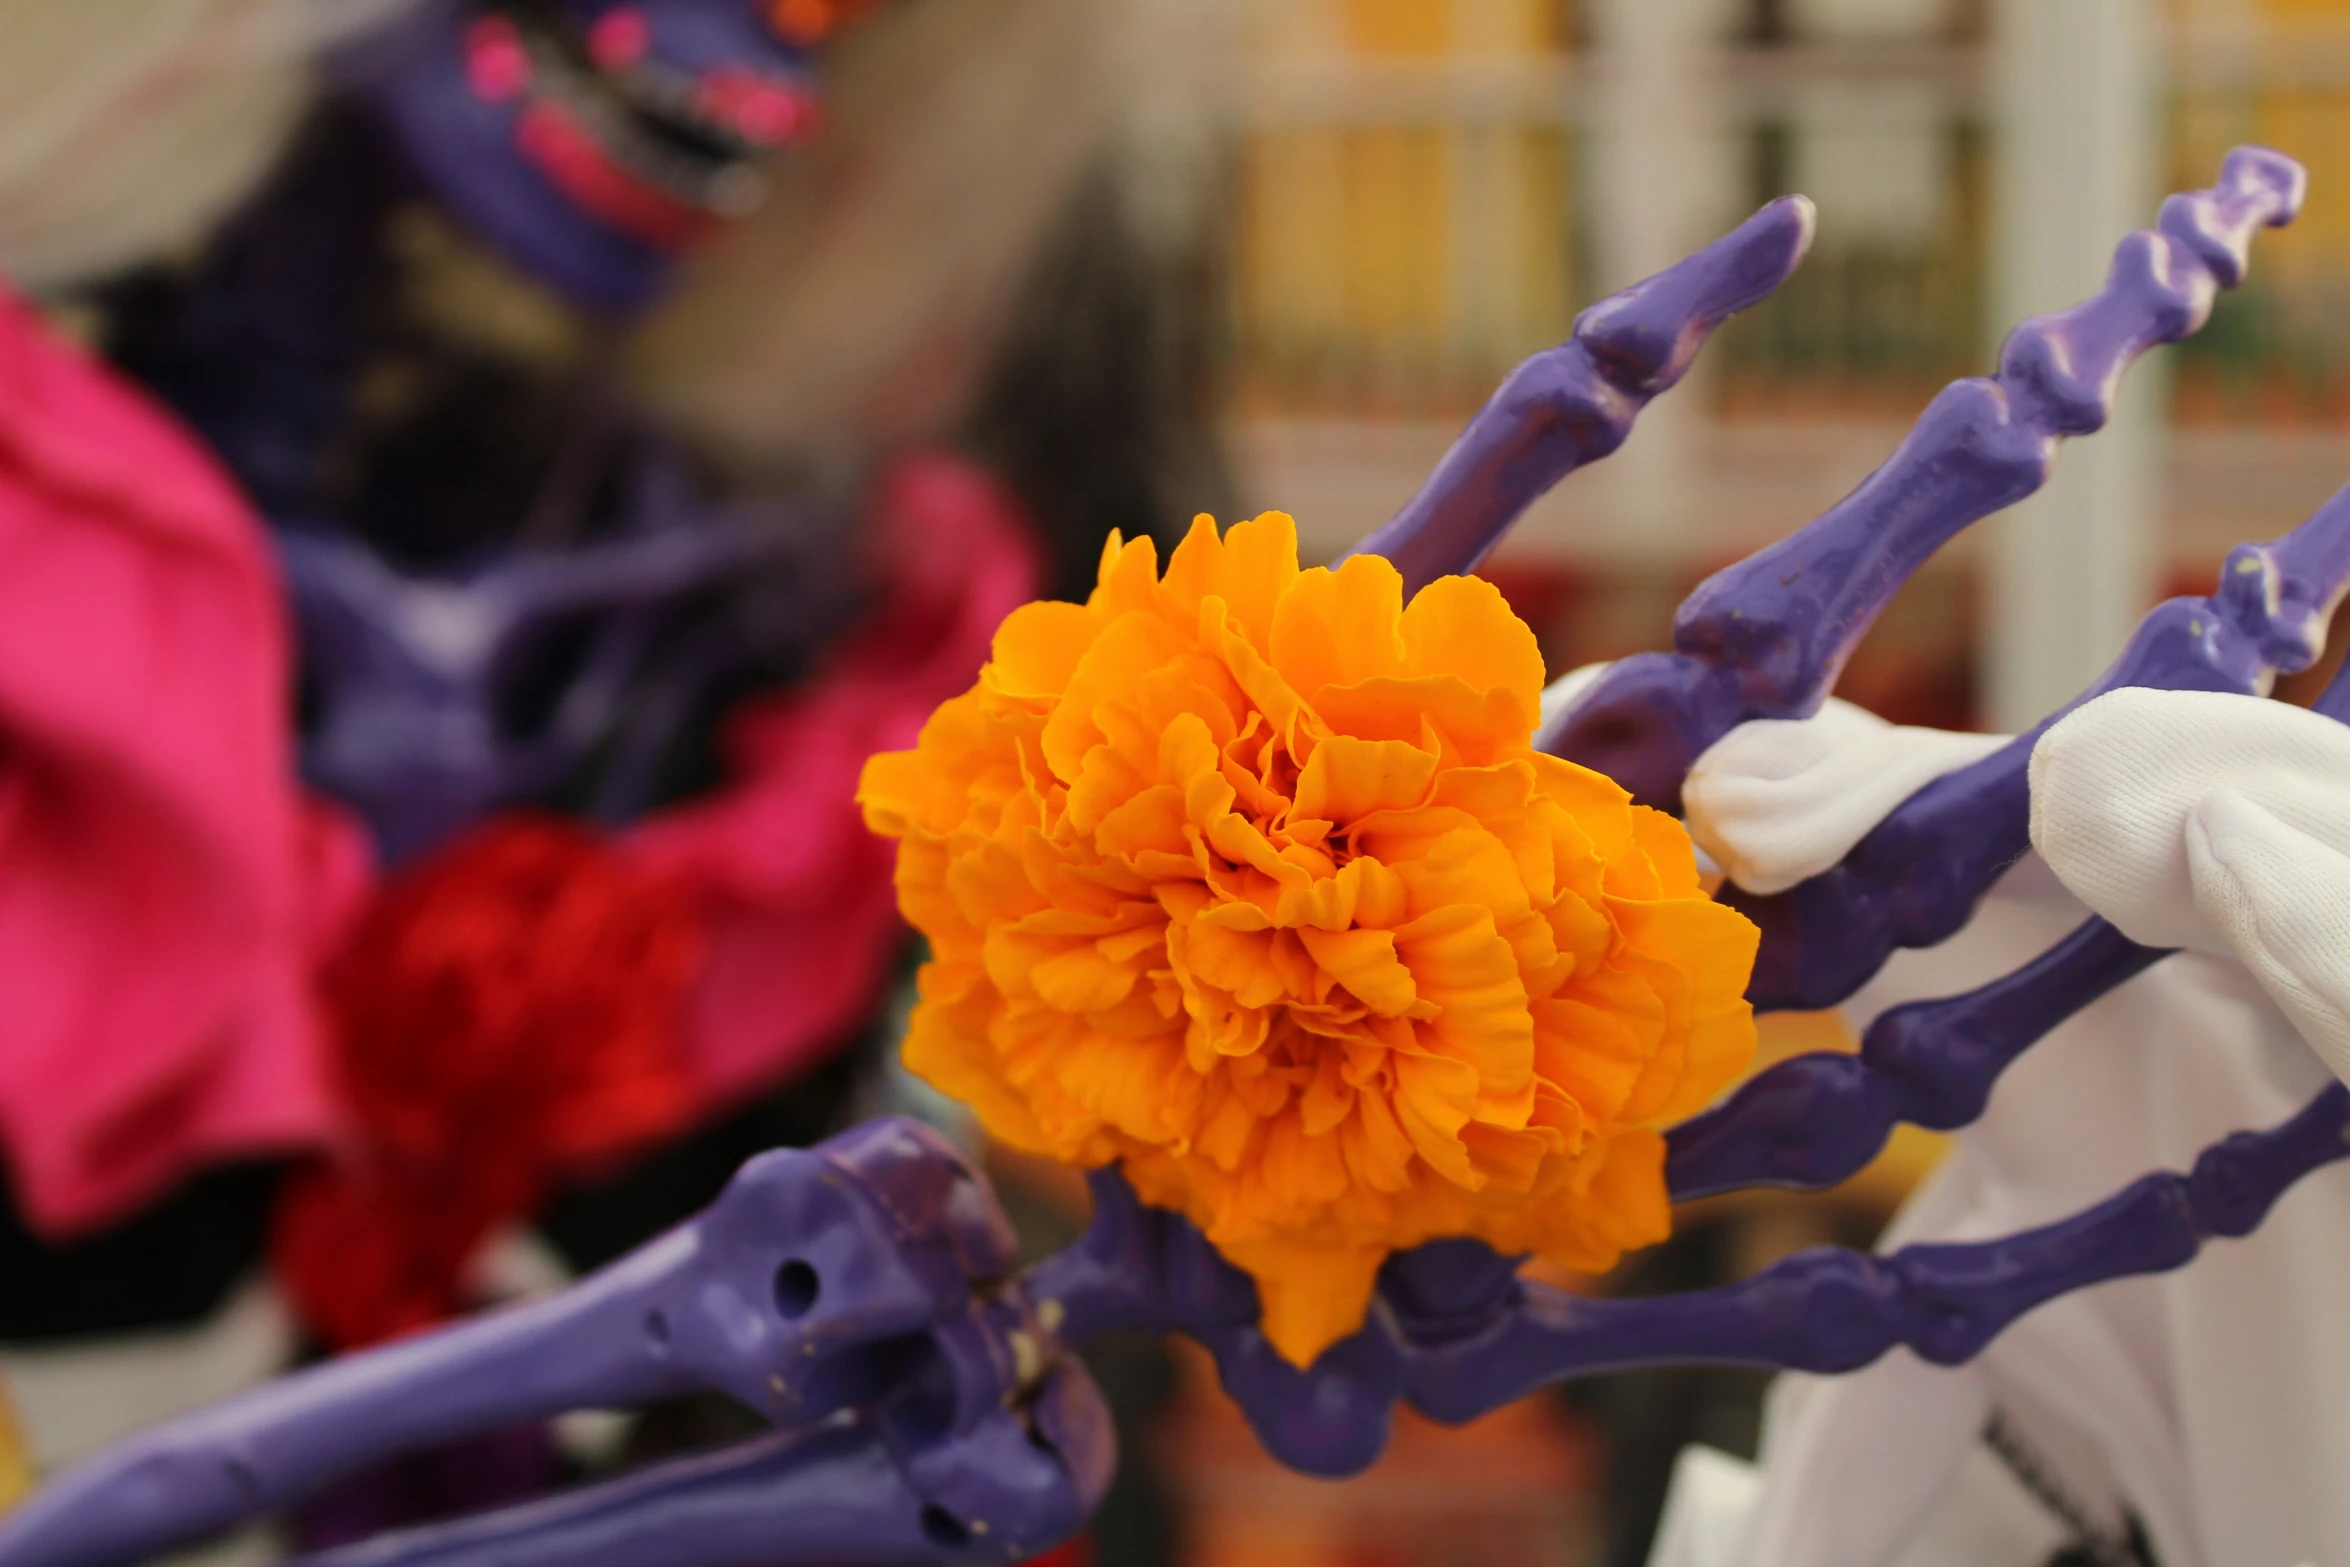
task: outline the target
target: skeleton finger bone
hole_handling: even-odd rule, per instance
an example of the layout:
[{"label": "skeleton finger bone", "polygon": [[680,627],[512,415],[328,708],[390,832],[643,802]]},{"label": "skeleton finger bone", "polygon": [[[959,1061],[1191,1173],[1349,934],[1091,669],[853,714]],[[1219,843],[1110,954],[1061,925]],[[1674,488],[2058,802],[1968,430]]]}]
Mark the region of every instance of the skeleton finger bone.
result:
[{"label": "skeleton finger bone", "polygon": [[[1758,1184],[1821,1188],[1858,1171],[1900,1120],[1947,1130],[1977,1117],[1998,1073],[2044,1032],[2164,955],[2164,948],[2137,944],[2101,920],[2091,922],[2034,963],[1966,995],[1903,1007],[1877,1020],[1857,1056],[1803,1056],[1759,1074],[1726,1103],[1673,1131],[1668,1179],[1683,1198]],[[1845,862],[1781,899],[1727,894],[1765,925],[1765,951],[1751,994],[1763,1005],[1842,999],[1897,945],[1922,945],[1950,934],[2004,864],[2020,854],[2045,785],[2036,788],[2016,770],[2046,748],[2028,736],[1930,785],[1865,834]],[[2159,606],[2101,686],[2263,689],[2273,667],[2303,667],[2317,656],[2334,600],[2350,580],[2350,492],[2344,492],[2283,541],[2233,551],[2214,595]],[[2072,790],[2082,823],[2103,822],[2115,780],[2103,777]],[[2340,732],[2311,715],[2278,709],[2270,722],[2334,746]],[[2187,744],[2183,733],[2171,738],[2208,773],[2218,753]],[[2093,832],[2072,831],[2064,850],[2077,860]],[[1940,898],[1901,901],[1921,887]],[[1963,843],[1956,824],[1964,817],[1974,837]],[[1881,928],[1865,928],[1869,916],[1888,914]]]},{"label": "skeleton finger bone", "polygon": [[1406,595],[1443,575],[1470,572],[1531,503],[1574,469],[1607,456],[1624,443],[1641,409],[1680,380],[1720,323],[1775,291],[1801,260],[1813,236],[1815,209],[1801,196],[1772,201],[1730,234],[1668,269],[1584,310],[1568,343],[1521,363],[1473,420],[1411,502],[1356,549],[1390,559],[1403,577]]},{"label": "skeleton finger bone", "polygon": [[[1111,1330],[1183,1333],[1212,1351],[1222,1377],[1268,1452],[1300,1472],[1328,1476],[1352,1474],[1374,1460],[1386,1444],[1393,1405],[1403,1386],[1403,1364],[1394,1340],[1374,1324],[1326,1352],[1308,1372],[1295,1368],[1273,1351],[1258,1327],[1258,1297],[1252,1281],[1215,1251],[1198,1229],[1179,1215],[1142,1206],[1119,1171],[1112,1167],[1091,1174],[1094,1216],[1084,1237],[1026,1271],[1018,1288],[1033,1314],[1071,1344]],[[1462,1251],[1465,1275],[1496,1264],[1493,1252],[1473,1244]]]},{"label": "skeleton finger bone", "polygon": [[1596,1300],[1523,1284],[1523,1303],[1478,1338],[1454,1342],[1415,1360],[1409,1385],[1414,1406],[1443,1421],[1467,1420],[1553,1381],[1601,1371],[1665,1363],[1731,1363],[1820,1372],[1856,1370],[1899,1344],[1940,1365],[1971,1359],[2014,1318],[2056,1296],[2106,1280],[2182,1267],[2212,1238],[2246,1235],[2301,1175],[2350,1155],[2350,1090],[2335,1083],[2284,1124],[2259,1132],[2238,1133],[2204,1150],[2189,1173],[2161,1172],[2143,1177],[2095,1208],[2037,1229],[1985,1242],[1911,1245],[1884,1257],[1829,1247],[1797,1254],[1736,1285],[1684,1294],[1633,1300]]},{"label": "skeleton finger bone", "polygon": [[[1215,1351],[1224,1384],[1276,1458],[1312,1474],[1341,1475],[1362,1469],[1382,1450],[1395,1397],[1447,1423],[1468,1420],[1557,1380],[1645,1365],[1718,1362],[1829,1373],[1858,1368],[1900,1344],[1939,1364],[1969,1359],[2021,1313],[2062,1294],[2106,1280],[2185,1266],[2211,1237],[2249,1234],[2280,1195],[2307,1172],[2350,1155],[2350,1090],[2334,1084],[2282,1126],[2232,1135],[2202,1152],[2191,1171],[2149,1174],[2090,1210],[2024,1233],[1976,1243],[1912,1246],[1885,1257],[1829,1247],[1796,1255],[1734,1286],[1660,1297],[1612,1300],[1573,1296],[1516,1278],[1516,1262],[1472,1241],[1441,1242],[1389,1259],[1369,1322],[1303,1371],[1262,1350],[1251,1320],[1237,1323],[1223,1291],[1184,1286],[1153,1296],[1169,1275],[1145,1267],[1114,1311],[1094,1306],[1084,1321],[1190,1334]],[[1165,1257],[1181,1259],[1194,1247],[1245,1285],[1181,1217],[1137,1209]],[[1044,1278],[1081,1275],[1112,1253],[1096,1246],[1091,1261],[1073,1267],[1051,1258],[1027,1276],[1032,1298]]]},{"label": "skeleton finger bone", "polygon": [[1948,1131],[1978,1118],[2001,1071],[2053,1027],[2168,954],[2130,941],[2103,920],[2090,920],[2036,961],[1964,995],[1903,1005],[1883,1014],[1869,1027],[1858,1054],[1821,1053],[1799,1056],[1770,1067],[1740,1086],[1726,1102],[1674,1128],[1668,1136],[1667,1180],[1679,1201],[1758,1185],[1821,1190],[1853,1175],[1878,1154],[1898,1122]]}]

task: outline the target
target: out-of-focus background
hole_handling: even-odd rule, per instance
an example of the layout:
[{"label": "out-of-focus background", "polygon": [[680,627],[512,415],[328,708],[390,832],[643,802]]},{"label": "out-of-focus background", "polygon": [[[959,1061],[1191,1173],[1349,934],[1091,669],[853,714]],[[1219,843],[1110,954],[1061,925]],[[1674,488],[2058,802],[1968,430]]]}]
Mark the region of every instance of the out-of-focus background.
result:
[{"label": "out-of-focus background", "polygon": [[[2256,247],[2251,277],[2200,335],[2139,365],[2109,431],[2069,449],[2045,494],[1948,548],[1906,588],[1850,666],[1840,693],[1895,720],[1951,727],[2019,727],[2078,691],[2158,596],[2206,589],[2227,547],[2287,530],[2350,477],[2350,0],[895,0],[827,59],[828,132],[777,168],[764,210],[711,247],[625,350],[628,385],[734,482],[823,487],[835,471],[908,442],[948,442],[1007,477],[1052,547],[1054,588],[1076,593],[1108,528],[1174,535],[1193,513],[1292,512],[1310,553],[1327,559],[1396,510],[1510,366],[1565,337],[1580,306],[1676,260],[1775,195],[1800,190],[1818,203],[1818,240],[1791,284],[1719,334],[1686,384],[1651,410],[1624,451],[1545,498],[1485,569],[1538,631],[1552,672],[1664,644],[1674,603],[1706,573],[1814,516],[1882,461],[1937,386],[1988,369],[2005,326],[2094,289],[2115,239],[2151,219],[2162,191],[2207,186],[2233,143],[2270,143],[2310,168],[2306,215]],[[1310,1482],[1270,1464],[1194,1357],[1130,1344],[1100,1365],[1127,1418],[1126,1478],[1087,1548],[1098,1567],[1630,1567],[1644,1559],[1672,1455],[1688,1441],[1752,1450],[1760,1380],[1703,1371],[1601,1379],[1449,1433],[1404,1418],[1387,1458],[1355,1482]],[[73,105],[44,99],[44,58],[1,39],[0,152],[0,263],[71,325],[90,307],[75,285],[145,245],[188,250],[232,203],[236,169],[209,185],[155,160],[43,179],[75,146]],[[1828,1198],[1727,1201],[1684,1214],[1676,1240],[1592,1289],[1668,1289],[1715,1282],[1822,1239],[1866,1244],[1934,1158],[1922,1135]],[[421,314],[535,363],[579,354],[574,328],[491,264],[427,227],[402,240]],[[113,48],[169,50],[266,7],[105,3]],[[261,167],[300,103],[243,88],[235,109],[189,111],[223,160]],[[1066,1177],[1005,1158],[997,1173],[1039,1237],[1081,1222]],[[1765,1057],[1851,1044],[1834,1016],[1769,1019]]]}]

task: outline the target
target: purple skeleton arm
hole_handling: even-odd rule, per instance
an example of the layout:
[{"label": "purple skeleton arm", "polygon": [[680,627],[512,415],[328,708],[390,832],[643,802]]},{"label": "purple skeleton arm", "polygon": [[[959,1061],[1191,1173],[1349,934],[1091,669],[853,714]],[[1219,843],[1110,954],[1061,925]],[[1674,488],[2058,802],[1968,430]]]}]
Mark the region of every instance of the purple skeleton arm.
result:
[{"label": "purple skeleton arm", "polygon": [[[381,854],[395,863],[434,847],[491,808],[543,795],[601,749],[605,759],[593,812],[607,821],[624,821],[644,809],[657,760],[708,685],[742,657],[741,628],[724,615],[706,615],[681,638],[671,635],[695,596],[755,573],[787,583],[800,579],[840,592],[837,573],[792,570],[814,551],[837,547],[832,531],[774,515],[711,508],[691,495],[665,459],[650,457],[629,472],[631,531],[551,550],[526,546],[487,555],[467,572],[448,577],[404,575],[355,538],[294,525],[276,534],[318,710],[301,752],[307,778],[360,811],[375,830]],[[524,727],[511,722],[501,707],[531,658],[556,645],[566,631],[583,634],[581,654],[542,718]],[[841,610],[792,602],[782,612],[810,626],[828,625]]]},{"label": "purple skeleton arm", "polygon": [[[500,1567],[577,1562],[671,1567],[1016,1561],[1081,1527],[1113,1463],[1107,1419],[1068,1349],[1105,1330],[1181,1332],[1204,1342],[1270,1452],[1303,1471],[1347,1474],[1379,1454],[1398,1397],[1443,1421],[1463,1420],[1549,1382],[1605,1369],[1694,1360],[1840,1372],[1904,1344],[1937,1363],[1968,1359],[2018,1315],[2070,1289],[2186,1264],[2208,1237],[2246,1234],[2299,1176],[2350,1153],[2350,1090],[2331,1086],[2284,1126],[2225,1139],[2185,1173],[2151,1173],[2097,1207],[2038,1230],[1983,1243],[1804,1252],[1735,1285],[1654,1300],[1585,1300],[1517,1279],[1514,1262],[1472,1242],[1440,1242],[1389,1260],[1367,1325],[1304,1371],[1279,1360],[1258,1331],[1255,1289],[1181,1217],[1142,1207],[1114,1169],[1094,1174],[1095,1219],[1076,1245],[1014,1275],[1011,1233],[977,1173],[912,1122],[884,1121],[747,1164],[708,1213],[562,1295],[309,1371],[139,1435],[58,1478],[0,1525],[0,1567],[97,1567],[133,1561],[286,1503],[384,1455],[501,1424],[700,1389],[723,1391],[774,1420],[774,1436],[508,1511],[383,1537],[308,1559],[352,1567]],[[2216,190],[2170,199],[2158,229],[2130,236],[2098,297],[2011,337],[1998,378],[1950,388],[1886,467],[1815,524],[1701,587],[1680,614],[1677,652],[1620,663],[1556,726],[1549,743],[1669,802],[1694,756],[1741,720],[1810,712],[1898,582],[1959,528],[2039,485],[2059,436],[2095,430],[2126,361],[2201,324],[2216,289],[2239,281],[2251,231],[2292,215],[2301,171],[2276,153],[2238,150]],[[1968,995],[1904,1008],[1879,1020],[1858,1055],[1786,1062],[1674,1134],[1668,1177],[1681,1197],[1753,1184],[1823,1185],[1860,1165],[1897,1120],[1956,1127],[1978,1115],[1998,1071],[2054,1024],[2161,957],[2093,921],[2029,966]],[[1640,404],[1678,378],[1712,326],[1771,291],[1801,257],[1809,210],[1782,201],[1707,251],[1583,315],[1574,342],[1517,373],[1403,515],[1371,541],[1417,583],[1471,565],[1543,486],[1618,444]],[[1856,984],[1891,950],[1868,926],[1898,917],[1900,942],[1962,924],[1992,874],[2024,850],[2024,741],[1916,795],[1830,875],[1757,907],[1791,988],[1758,978],[1762,1000]],[[2232,554],[2218,594],[2159,606],[2103,683],[2250,691],[2315,657],[2326,614],[2350,577],[2350,501],[2339,497],[2284,541]],[[2350,683],[2337,681],[2320,710],[2350,717]]]}]

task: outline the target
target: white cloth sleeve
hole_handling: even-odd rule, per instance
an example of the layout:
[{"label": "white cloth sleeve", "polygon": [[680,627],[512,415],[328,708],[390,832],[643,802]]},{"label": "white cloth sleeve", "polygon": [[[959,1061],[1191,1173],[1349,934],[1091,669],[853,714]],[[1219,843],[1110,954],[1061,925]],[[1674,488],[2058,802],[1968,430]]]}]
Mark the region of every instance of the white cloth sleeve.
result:
[{"label": "white cloth sleeve", "polygon": [[1699,845],[1739,887],[1759,895],[1780,892],[1831,868],[1896,807],[1925,785],[1998,749],[2012,737],[1892,725],[1855,705],[1831,698],[1817,715],[1807,720],[1758,720],[1738,726],[1699,757],[1683,788],[1687,825]]},{"label": "white cloth sleeve", "polygon": [[1691,1444],[1679,1452],[1669,1483],[1666,1502],[1651,1548],[1646,1567],[1738,1567],[1738,1558],[1763,1489],[1763,1474],[1754,1464],[1702,1444]]},{"label": "white cloth sleeve", "polygon": [[2338,1077],[2350,1080],[2350,728],[2313,713],[2266,699],[2228,694],[2125,689],[2085,704],[2042,736],[2031,761],[2032,839],[2053,871],[2080,900],[2139,943],[2231,955],[2244,964]]}]

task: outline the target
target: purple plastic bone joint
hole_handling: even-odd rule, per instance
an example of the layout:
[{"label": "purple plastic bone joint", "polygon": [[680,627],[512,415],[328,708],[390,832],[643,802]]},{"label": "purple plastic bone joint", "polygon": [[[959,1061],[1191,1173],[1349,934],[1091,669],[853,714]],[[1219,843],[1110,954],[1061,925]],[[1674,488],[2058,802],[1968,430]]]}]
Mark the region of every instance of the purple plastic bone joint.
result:
[{"label": "purple plastic bone joint", "polygon": [[1981,1113],[1999,1073],[2043,1034],[2168,953],[2131,943],[2104,920],[2093,919],[2027,966],[1959,997],[1917,1002],[1885,1012],[1868,1028],[1858,1054],[1818,1053],[1794,1057],[1755,1075],[1724,1103],[1675,1128],[1668,1138],[1668,1184],[1676,1199],[1685,1200],[1758,1185],[1820,1190],[1854,1175],[1881,1150],[1897,1122],[1946,1131],[1972,1123]]}]

